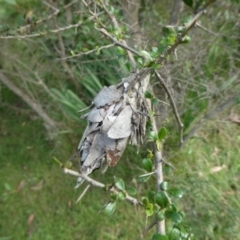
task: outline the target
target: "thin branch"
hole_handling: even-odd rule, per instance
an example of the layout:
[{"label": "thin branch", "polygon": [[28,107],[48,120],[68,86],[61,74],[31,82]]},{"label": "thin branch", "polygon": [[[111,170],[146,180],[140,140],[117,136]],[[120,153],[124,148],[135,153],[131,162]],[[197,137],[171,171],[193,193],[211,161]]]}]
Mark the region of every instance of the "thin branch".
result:
[{"label": "thin branch", "polygon": [[193,17],[189,23],[188,23],[184,26],[184,30],[182,34],[177,36],[175,43],[171,46],[167,48],[165,52],[160,56],[157,62],[158,64],[162,64],[171,53],[174,53],[178,45],[181,44],[184,38],[188,32],[196,23],[201,16],[206,12],[206,8],[211,4],[217,1],[218,0],[209,0],[197,14],[193,16]]},{"label": "thin branch", "polygon": [[[61,63],[64,69],[65,69],[73,83],[79,93],[80,87],[80,86],[77,80],[76,79],[76,78],[67,61],[66,60],[62,60],[64,61],[61,61]],[[59,45],[60,47],[60,52],[59,50],[61,58],[64,59],[66,58],[66,51],[62,35],[60,32],[57,33]],[[57,22],[55,17],[54,19],[56,27],[59,27]]]},{"label": "thin branch", "polygon": [[114,42],[114,44],[123,48],[143,58],[144,58],[146,57],[134,49],[130,47],[125,43],[119,41],[106,31],[106,29],[102,28],[100,29],[95,27],[96,31],[97,30],[107,37]]},{"label": "thin branch", "polygon": [[[155,166],[156,184],[156,190],[161,192],[160,185],[163,181],[163,169],[162,154],[157,148],[156,144],[154,142],[154,150],[155,162]],[[160,221],[157,220],[156,225],[157,233],[165,234],[165,222],[164,220]],[[153,123],[152,121],[153,130],[156,131],[156,125],[155,120]]]},{"label": "thin branch", "polygon": [[[78,172],[67,168],[63,168],[63,172],[67,174],[73,175],[74,176],[83,178],[91,185],[95,187],[105,188],[109,191],[115,193],[119,193],[118,189],[113,186],[112,186],[109,188],[104,184],[93,179],[84,174],[82,174]],[[136,204],[142,205],[142,204],[138,199],[134,198],[127,194],[126,195],[126,200],[130,202],[134,205],[138,205]]]},{"label": "thin branch", "polygon": [[0,36],[0,39],[24,39],[28,38],[41,37],[46,35],[50,33],[58,33],[72,28],[76,28],[83,24],[84,23],[80,22],[76,24],[68,25],[68,26],[56,29],[49,30],[47,31],[43,31],[38,33],[25,35],[6,36]]},{"label": "thin branch", "polygon": [[141,233],[140,238],[145,238],[149,230],[156,225],[157,222],[155,218],[150,225],[146,228],[145,228],[143,232]]},{"label": "thin branch", "polygon": [[199,22],[196,22],[196,27],[198,27],[203,30],[207,32],[208,33],[209,33],[217,37],[219,36],[219,35],[210,30],[209,30],[201,25]]},{"label": "thin branch", "polygon": [[173,112],[179,127],[180,143],[180,147],[182,146],[183,142],[183,130],[184,126],[182,122],[181,121],[176,105],[172,95],[166,84],[164,80],[157,71],[156,69],[155,72],[154,70],[156,76],[160,83],[163,87],[168,96],[169,100],[173,110]]},{"label": "thin branch", "polygon": [[85,52],[81,52],[77,54],[73,54],[72,56],[64,57],[63,57],[58,60],[64,60],[73,58],[78,57],[85,55],[86,55],[96,52],[101,51],[101,50],[110,48],[116,45],[114,44],[108,44],[110,45],[103,46],[96,49],[93,49]]},{"label": "thin branch", "polygon": [[94,106],[93,102],[92,104],[85,108],[78,111],[78,113],[80,113],[84,111],[89,109]]},{"label": "thin branch", "polygon": [[[160,185],[163,181],[163,159],[161,151],[161,149],[158,149],[158,147],[154,141],[153,147],[154,151],[155,175],[156,177],[156,192],[161,191]],[[166,230],[165,227],[165,220],[160,221],[156,220],[156,227],[157,233],[160,233],[164,235]],[[150,114],[150,118],[152,126],[152,130],[157,133],[158,132],[155,118],[151,115]],[[146,105],[148,109],[148,112],[150,112],[151,108],[151,102],[148,100],[146,100]]]},{"label": "thin branch", "polygon": [[[115,16],[109,11],[108,10],[103,2],[102,1],[102,6],[107,14],[111,20],[115,29],[117,29],[118,31],[122,31],[121,30]],[[136,69],[136,62],[133,56],[131,51],[128,48],[127,51],[128,57],[134,70]],[[129,47],[126,41],[124,40],[122,40],[122,42],[124,45]]]},{"label": "thin branch", "polygon": [[[43,22],[48,20],[55,16],[57,16],[60,12],[60,10],[55,8],[57,10],[45,18],[39,19],[38,21],[34,22],[34,26],[38,25]],[[28,24],[28,25],[21,27],[20,28],[15,30],[16,32],[20,32],[20,33],[25,31],[31,28],[32,26],[32,24]],[[63,7],[64,11],[65,10],[70,7],[74,4],[78,2],[77,0],[76,0],[74,1],[73,1]],[[45,2],[42,2],[47,5],[49,5]]]},{"label": "thin branch", "polygon": [[151,173],[142,174],[144,175],[139,175],[139,177],[144,177],[153,175],[155,172],[149,172]]},{"label": "thin branch", "polygon": [[83,197],[89,189],[91,186],[91,184],[88,184],[77,200],[76,203],[78,203]]}]

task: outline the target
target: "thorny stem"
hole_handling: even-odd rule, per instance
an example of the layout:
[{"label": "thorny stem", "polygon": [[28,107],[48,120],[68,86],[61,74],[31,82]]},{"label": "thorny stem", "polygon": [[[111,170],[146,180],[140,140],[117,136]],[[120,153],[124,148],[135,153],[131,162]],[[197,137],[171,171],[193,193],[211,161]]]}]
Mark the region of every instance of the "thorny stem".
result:
[{"label": "thorny stem", "polygon": [[[155,160],[154,158],[155,167],[156,185],[156,192],[161,191],[160,186],[164,179],[163,176],[163,160],[162,156],[161,149],[158,149],[157,144],[154,142],[153,146],[154,150],[154,154]],[[156,232],[164,235],[165,233],[165,220],[160,221],[156,220]],[[158,132],[157,129],[156,122],[155,118],[151,115],[150,114],[150,118],[152,126],[152,130],[157,133]],[[146,103],[149,112],[151,109],[151,102],[147,100]]]},{"label": "thorny stem", "polygon": [[[160,186],[160,185],[163,181],[164,180],[163,175],[163,167],[162,154],[160,150],[157,147],[156,143],[154,143],[154,147],[155,167],[156,185],[156,192],[161,191]],[[165,220],[160,221],[156,220],[156,227],[157,233],[165,234]],[[156,123],[154,118],[152,118],[152,127],[154,132],[158,132],[157,131]]]},{"label": "thorny stem", "polygon": [[[120,191],[115,187],[113,186],[107,188],[106,185],[93,179],[89,177],[84,174],[80,174],[79,172],[66,168],[63,168],[63,172],[67,174],[69,174],[75,176],[84,178],[89,184],[91,186],[102,188],[106,188],[108,189],[107,190],[113,193],[117,193]],[[142,204],[138,199],[134,198],[127,194],[126,195],[126,200],[130,202],[134,205],[142,205]]]}]

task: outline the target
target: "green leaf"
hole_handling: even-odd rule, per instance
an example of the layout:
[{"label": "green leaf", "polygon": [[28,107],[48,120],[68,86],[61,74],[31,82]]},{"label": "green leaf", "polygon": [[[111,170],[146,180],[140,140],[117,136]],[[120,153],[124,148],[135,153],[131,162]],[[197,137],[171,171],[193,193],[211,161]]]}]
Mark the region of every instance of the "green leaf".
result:
[{"label": "green leaf", "polygon": [[65,166],[61,163],[60,159],[59,161],[56,157],[53,157],[53,161],[55,161],[58,165],[59,163],[60,168],[61,167]]},{"label": "green leaf", "polygon": [[184,36],[184,37],[181,42],[182,44],[186,44],[190,42],[191,41],[191,37],[189,36]]},{"label": "green leaf", "polygon": [[112,193],[111,196],[112,200],[116,201],[118,198],[118,193]]},{"label": "green leaf", "polygon": [[124,200],[126,197],[126,193],[122,191],[118,193],[118,197],[120,200]]},{"label": "green leaf", "polygon": [[181,239],[180,234],[180,230],[176,228],[174,228],[169,235],[169,240],[180,240]]},{"label": "green leaf", "polygon": [[176,212],[177,210],[176,206],[174,204],[170,204],[168,207],[168,210]]},{"label": "green leaf", "polygon": [[72,161],[68,160],[64,163],[64,167],[70,169],[72,166]]},{"label": "green leaf", "polygon": [[150,131],[148,134],[148,136],[151,140],[156,141],[158,138],[157,133],[153,131]]},{"label": "green leaf", "polygon": [[148,194],[148,198],[151,203],[155,203],[155,192],[153,191],[149,191]]},{"label": "green leaf", "polygon": [[155,113],[153,110],[150,110],[149,113],[150,116],[154,117]]},{"label": "green leaf", "polygon": [[160,191],[156,193],[155,198],[156,203],[162,208],[166,208],[168,206],[169,202],[169,201],[166,195],[163,191]]},{"label": "green leaf", "polygon": [[158,139],[161,141],[166,137],[167,133],[167,129],[164,127],[162,127],[158,132]]},{"label": "green leaf", "polygon": [[174,26],[164,26],[162,30],[163,32],[163,34],[165,37],[173,35],[174,37],[176,34],[176,32]]},{"label": "green leaf", "polygon": [[157,105],[159,102],[160,101],[156,98],[152,98],[151,101],[153,105]]},{"label": "green leaf", "polygon": [[136,195],[137,192],[135,188],[134,187],[131,187],[127,188],[127,193],[130,195]]},{"label": "green leaf", "polygon": [[158,234],[160,233],[155,233],[152,238],[152,240],[169,240],[169,239],[166,235]]},{"label": "green leaf", "polygon": [[188,6],[192,8],[193,6],[193,0],[183,0],[184,3]]},{"label": "green leaf", "polygon": [[119,178],[119,179],[116,180],[115,185],[119,190],[125,190],[125,185],[123,180]]},{"label": "green leaf", "polygon": [[144,50],[140,51],[140,52],[144,58],[145,58],[151,61],[153,60],[149,52],[148,52]]},{"label": "green leaf", "polygon": [[168,182],[164,181],[160,184],[160,188],[163,190],[167,190],[168,188]]},{"label": "green leaf", "polygon": [[162,210],[158,212],[156,216],[158,221],[160,221],[164,220],[165,216],[165,214],[164,210]]},{"label": "green leaf", "polygon": [[146,207],[145,208],[145,212],[147,216],[152,216],[154,212],[153,211],[153,204],[152,203],[148,203]]},{"label": "green leaf", "polygon": [[114,212],[116,208],[116,201],[112,201],[114,202],[110,202],[105,206],[104,211],[106,213],[109,215],[112,215]]},{"label": "green leaf", "polygon": [[125,65],[128,71],[130,71],[131,67],[129,60]]},{"label": "green leaf", "polygon": [[151,175],[147,176],[139,176],[138,179],[139,182],[144,183],[148,181],[151,176]]},{"label": "green leaf", "polygon": [[181,198],[183,197],[183,191],[180,189],[172,188],[174,189],[170,189],[166,192],[170,193],[168,194],[174,197]]},{"label": "green leaf", "polygon": [[153,96],[149,91],[145,91],[144,96],[146,97],[144,98],[149,98],[149,99],[153,98]]},{"label": "green leaf", "polygon": [[152,172],[152,161],[150,159],[146,158],[144,160],[143,158],[142,165],[143,167],[146,171],[151,172]]},{"label": "green leaf", "polygon": [[142,200],[143,205],[146,207],[149,203],[149,201],[147,197],[142,197],[141,202]]},{"label": "green leaf", "polygon": [[166,211],[165,212],[165,217],[172,220],[172,222],[177,224],[182,222],[182,215],[179,213],[174,211],[170,211],[168,210]]}]

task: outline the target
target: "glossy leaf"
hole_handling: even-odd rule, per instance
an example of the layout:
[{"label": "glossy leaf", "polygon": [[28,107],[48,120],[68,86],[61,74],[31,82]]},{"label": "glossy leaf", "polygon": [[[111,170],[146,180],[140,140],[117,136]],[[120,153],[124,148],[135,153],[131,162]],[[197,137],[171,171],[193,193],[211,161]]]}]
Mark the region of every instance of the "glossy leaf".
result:
[{"label": "glossy leaf", "polygon": [[176,206],[174,204],[170,204],[168,207],[168,210],[176,212],[177,210]]},{"label": "glossy leaf", "polygon": [[187,6],[192,7],[193,7],[193,0],[183,0],[183,1]]},{"label": "glossy leaf", "polygon": [[144,93],[145,97],[145,98],[149,98],[149,99],[153,98],[153,95],[148,91],[147,91]]},{"label": "glossy leaf", "polygon": [[118,193],[118,197],[120,200],[124,200],[126,197],[126,193],[122,191]]},{"label": "glossy leaf", "polygon": [[167,129],[164,127],[162,127],[158,132],[158,139],[161,141],[166,137],[167,133]]},{"label": "glossy leaf", "polygon": [[143,196],[141,200],[143,204],[145,207],[149,204],[149,202],[148,198],[144,197]]},{"label": "glossy leaf", "polygon": [[146,158],[144,160],[143,158],[142,165],[143,167],[146,171],[151,172],[152,170],[152,161],[150,159]]},{"label": "glossy leaf", "polygon": [[114,212],[116,208],[116,201],[112,202],[110,202],[105,206],[104,211],[106,213],[110,215],[112,215]]},{"label": "glossy leaf", "polygon": [[131,187],[127,188],[127,193],[130,195],[136,195],[137,192],[135,188],[134,187]]},{"label": "glossy leaf", "polygon": [[154,212],[153,211],[153,204],[152,203],[148,203],[146,207],[145,208],[145,212],[147,216],[152,216]]},{"label": "glossy leaf", "polygon": [[153,105],[157,105],[159,102],[160,101],[156,98],[152,98],[151,101]]},{"label": "glossy leaf", "polygon": [[181,239],[180,234],[180,230],[176,228],[174,228],[169,235],[169,240],[180,240]]},{"label": "glossy leaf", "polygon": [[178,223],[182,222],[182,217],[180,213],[173,211],[169,211],[168,209],[165,213],[165,217],[172,220],[172,222],[178,224]]},{"label": "glossy leaf", "polygon": [[168,194],[174,197],[181,198],[183,197],[183,191],[180,189],[172,188],[174,189],[170,189],[166,192],[170,193]]},{"label": "glossy leaf", "polygon": [[144,183],[148,181],[151,176],[151,175],[147,176],[139,176],[138,179],[139,182]]},{"label": "glossy leaf", "polygon": [[116,193],[112,193],[111,196],[112,200],[116,201],[118,198],[118,194]]},{"label": "glossy leaf", "polygon": [[176,32],[174,26],[173,26],[167,25],[169,26],[164,26],[162,30],[163,31],[163,35],[166,36],[176,35]]},{"label": "glossy leaf", "polygon": [[157,133],[153,131],[150,131],[148,134],[148,136],[151,140],[156,141],[158,138]]},{"label": "glossy leaf", "polygon": [[155,192],[153,191],[149,191],[148,194],[148,198],[151,203],[155,203]]},{"label": "glossy leaf", "polygon": [[140,52],[144,58],[145,58],[152,61],[153,60],[149,52],[148,52],[144,50],[140,51]]},{"label": "glossy leaf", "polygon": [[162,211],[159,211],[156,215],[157,220],[160,221],[164,220],[165,216],[165,214],[164,210],[160,210]]},{"label": "glossy leaf", "polygon": [[156,203],[162,208],[166,208],[168,206],[169,202],[169,201],[166,195],[163,191],[158,191],[160,192],[156,193],[155,198]]},{"label": "glossy leaf", "polygon": [[120,179],[117,179],[116,183],[115,181],[115,186],[120,190],[125,190],[125,185],[123,180],[119,178]]},{"label": "glossy leaf", "polygon": [[152,240],[168,240],[170,239],[166,236],[158,233],[155,233],[152,238]]},{"label": "glossy leaf", "polygon": [[190,42],[191,41],[191,37],[190,36],[186,36],[182,39],[181,43],[184,44],[186,44]]},{"label": "glossy leaf", "polygon": [[168,188],[168,182],[164,181],[160,184],[160,188],[163,190],[167,190]]}]

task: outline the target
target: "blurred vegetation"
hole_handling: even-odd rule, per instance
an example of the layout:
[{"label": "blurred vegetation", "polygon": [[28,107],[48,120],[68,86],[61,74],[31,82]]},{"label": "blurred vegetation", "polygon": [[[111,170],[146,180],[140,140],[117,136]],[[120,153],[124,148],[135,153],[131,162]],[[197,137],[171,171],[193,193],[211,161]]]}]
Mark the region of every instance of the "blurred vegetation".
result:
[{"label": "blurred vegetation", "polygon": [[[78,204],[74,204],[82,189],[74,190],[75,179],[69,176],[65,176],[51,159],[56,156],[63,161],[68,160],[75,152],[82,132],[85,127],[84,122],[80,122],[77,111],[89,105],[102,86],[118,83],[128,72],[127,57],[117,48],[102,50],[90,55],[84,55],[78,58],[73,55],[109,44],[95,29],[88,16],[79,10],[85,10],[80,1],[55,1],[54,6],[61,10],[54,17],[37,25],[31,24],[29,29],[15,31],[29,22],[33,23],[54,13],[54,8],[39,1],[0,0],[0,36],[33,34],[81,22],[81,26],[52,34],[48,34],[34,38],[18,39],[0,39],[0,72],[4,73],[12,82],[35,102],[39,104],[58,127],[53,140],[49,139],[41,120],[36,114],[20,97],[15,95],[0,81],[0,173],[1,177],[0,192],[0,240],[9,239],[136,239],[145,226],[146,219],[139,208],[134,209],[131,205],[123,201],[118,203],[116,213],[109,217],[103,213],[97,214],[109,199],[109,193],[96,189],[91,189]],[[165,156],[178,170],[165,168],[166,179],[172,186],[184,189],[184,198],[177,201],[186,216],[185,224],[191,228],[197,239],[239,239],[240,225],[240,172],[239,153],[240,135],[239,122],[240,106],[236,105],[230,109],[225,109],[212,120],[208,120],[198,132],[186,143],[181,151],[176,149],[178,135],[176,124],[172,124],[172,116],[170,111],[165,126],[170,130],[165,143]],[[201,25],[218,35],[217,36],[198,27],[190,33],[192,40],[189,44],[178,47],[178,62],[174,56],[169,59],[161,74],[171,76],[171,84],[185,128],[185,136],[209,112],[232,96],[239,94],[240,57],[239,14],[239,1],[230,1],[224,0],[216,3],[201,20]],[[154,188],[154,179],[145,184],[137,183],[137,177],[141,172],[139,165],[148,146],[147,143],[136,156],[136,149],[129,147],[117,167],[108,170],[104,176],[96,172],[91,176],[105,183],[112,183],[115,176],[123,178],[127,185],[136,187],[141,193]],[[149,40],[143,47],[147,50],[159,46],[162,27],[168,23],[171,6],[170,2],[146,1],[140,11],[140,21]],[[192,12],[186,6],[179,20],[183,23]],[[156,28],[161,29],[156,34]],[[116,9],[121,6],[115,4]],[[121,15],[119,11],[114,13]]]}]

